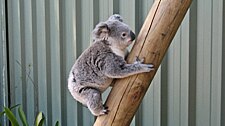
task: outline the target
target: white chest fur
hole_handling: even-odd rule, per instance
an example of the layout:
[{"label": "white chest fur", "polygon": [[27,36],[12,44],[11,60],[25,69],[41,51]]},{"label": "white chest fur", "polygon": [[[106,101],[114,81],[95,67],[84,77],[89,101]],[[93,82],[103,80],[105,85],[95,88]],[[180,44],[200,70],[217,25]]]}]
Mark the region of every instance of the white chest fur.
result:
[{"label": "white chest fur", "polygon": [[111,46],[112,47],[110,47],[115,54],[124,58],[126,57],[124,56],[126,56],[128,51],[127,50],[127,49],[122,50]]}]

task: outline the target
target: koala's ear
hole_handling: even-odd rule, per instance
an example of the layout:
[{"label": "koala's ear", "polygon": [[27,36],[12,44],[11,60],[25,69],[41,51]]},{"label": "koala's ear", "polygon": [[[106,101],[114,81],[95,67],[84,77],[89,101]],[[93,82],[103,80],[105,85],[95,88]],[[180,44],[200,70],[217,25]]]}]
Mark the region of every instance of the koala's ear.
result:
[{"label": "koala's ear", "polygon": [[108,37],[110,29],[109,31],[109,29],[108,25],[104,22],[100,22],[100,23],[96,25],[95,29],[93,31],[93,36],[94,40],[97,39],[104,39]]},{"label": "koala's ear", "polygon": [[117,20],[121,22],[123,22],[123,20],[122,16],[121,16],[118,14],[112,14],[114,15],[110,16],[108,20]]}]

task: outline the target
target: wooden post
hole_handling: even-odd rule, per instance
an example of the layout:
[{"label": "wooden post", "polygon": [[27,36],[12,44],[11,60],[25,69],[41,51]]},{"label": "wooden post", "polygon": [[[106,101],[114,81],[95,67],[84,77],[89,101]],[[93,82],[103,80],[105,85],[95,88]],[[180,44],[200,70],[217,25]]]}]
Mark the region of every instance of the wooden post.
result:
[{"label": "wooden post", "polygon": [[170,44],[188,9],[192,1],[193,0],[156,0],[153,5],[147,17],[137,38],[133,48],[127,59],[128,63],[132,63],[137,55],[140,58],[145,58],[145,63],[150,63],[154,64],[155,70],[148,73],[140,74],[125,78],[116,80],[116,82],[110,93],[106,102],[107,107],[108,106],[110,111],[108,115],[101,116],[96,119],[94,126],[129,126],[149,86]]}]

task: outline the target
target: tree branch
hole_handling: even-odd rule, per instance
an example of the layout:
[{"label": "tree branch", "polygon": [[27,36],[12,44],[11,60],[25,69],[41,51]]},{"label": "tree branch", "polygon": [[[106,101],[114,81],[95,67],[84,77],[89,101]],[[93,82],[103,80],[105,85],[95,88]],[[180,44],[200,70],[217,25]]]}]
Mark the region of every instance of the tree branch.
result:
[{"label": "tree branch", "polygon": [[156,0],[153,5],[145,21],[134,46],[132,50],[127,59],[128,63],[132,63],[134,59],[137,55],[140,59],[145,57],[145,63],[150,63],[154,64],[155,70],[151,72],[147,73],[140,74],[125,78],[116,80],[115,84],[113,88],[108,97],[106,104],[109,108],[110,111],[108,115],[98,117],[94,125],[95,126],[128,126],[131,122],[150,84],[170,44],[188,9],[192,1],[193,0]]}]

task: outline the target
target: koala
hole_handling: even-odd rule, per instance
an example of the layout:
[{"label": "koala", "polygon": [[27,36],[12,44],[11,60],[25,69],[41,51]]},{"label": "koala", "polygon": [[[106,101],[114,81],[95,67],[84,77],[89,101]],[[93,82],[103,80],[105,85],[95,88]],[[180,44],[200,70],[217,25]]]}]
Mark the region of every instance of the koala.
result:
[{"label": "koala", "polygon": [[135,38],[135,34],[132,31],[127,24],[123,23],[123,21],[120,15],[112,15],[107,21],[98,23],[93,31],[94,41],[91,46],[84,51],[78,58],[72,68],[69,74],[68,83],[68,87],[69,91],[73,97],[75,99],[87,107],[94,116],[99,116],[107,114],[109,111],[108,107],[103,104],[101,94],[109,87],[112,82],[114,78],[124,78],[136,74],[140,73],[149,72],[154,69],[152,64],[142,64],[143,61],[137,60],[132,64],[126,63],[125,59],[125,53],[127,48],[132,42]]}]

